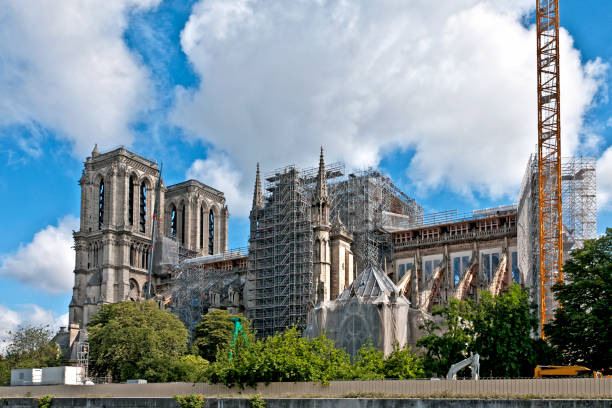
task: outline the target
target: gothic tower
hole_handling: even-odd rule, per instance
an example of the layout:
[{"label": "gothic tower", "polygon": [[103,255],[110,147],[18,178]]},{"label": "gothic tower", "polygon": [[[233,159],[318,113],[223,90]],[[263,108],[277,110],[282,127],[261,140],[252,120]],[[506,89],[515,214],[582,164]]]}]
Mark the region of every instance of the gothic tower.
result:
[{"label": "gothic tower", "polygon": [[315,293],[315,304],[331,300],[330,299],[331,255],[330,250],[330,237],[331,225],[329,219],[329,197],[326,182],[326,174],[323,151],[321,146],[320,161],[315,190],[312,196],[311,209],[311,218],[313,225],[314,254],[313,261],[313,277]]},{"label": "gothic tower", "polygon": [[155,206],[155,189],[159,176],[158,164],[133,154],[122,147],[103,154],[98,153],[97,145],[86,160],[80,182],[81,192],[80,230],[74,233],[76,256],[73,295],[69,308],[69,319],[71,332],[84,328],[102,304],[113,303],[128,299],[136,300],[144,298],[152,237],[153,210]]}]

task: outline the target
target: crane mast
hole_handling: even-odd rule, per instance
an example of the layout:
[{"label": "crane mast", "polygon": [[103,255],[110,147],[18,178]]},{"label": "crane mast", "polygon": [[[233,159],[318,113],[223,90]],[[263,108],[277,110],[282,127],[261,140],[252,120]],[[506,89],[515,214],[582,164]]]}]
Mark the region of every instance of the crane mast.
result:
[{"label": "crane mast", "polygon": [[544,324],[553,318],[556,304],[551,288],[557,282],[563,280],[562,268],[563,262],[561,177],[560,102],[559,51],[559,0],[537,0],[537,62],[538,100],[538,177],[539,211],[540,301],[540,334],[544,339]]}]

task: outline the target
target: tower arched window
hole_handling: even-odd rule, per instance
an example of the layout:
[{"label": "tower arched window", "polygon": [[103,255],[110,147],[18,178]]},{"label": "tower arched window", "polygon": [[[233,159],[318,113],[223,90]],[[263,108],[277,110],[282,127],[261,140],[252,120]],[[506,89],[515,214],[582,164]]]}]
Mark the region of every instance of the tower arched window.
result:
[{"label": "tower arched window", "polygon": [[134,176],[131,176],[129,180],[128,195],[128,219],[129,225],[133,225],[134,217],[134,185],[136,181],[135,180]]},{"label": "tower arched window", "polygon": [[199,240],[199,245],[200,249],[204,249],[204,215],[205,217],[204,208],[200,206],[200,224],[199,233],[200,231]]},{"label": "tower arched window", "polygon": [[145,182],[142,182],[142,183],[140,187],[140,232],[145,232],[146,223],[147,203],[147,190]]},{"label": "tower arched window", "polygon": [[99,231],[102,227],[103,222],[104,218],[104,179],[100,179],[99,190],[99,204],[98,225]]},{"label": "tower arched window", "polygon": [[212,208],[209,213],[209,235],[208,252],[211,256],[213,254],[214,248],[214,230],[215,226],[214,225],[215,219],[214,214]]},{"label": "tower arched window", "polygon": [[177,213],[176,206],[172,205],[170,213],[170,234],[172,237],[176,237],[177,233]]},{"label": "tower arched window", "polygon": [[186,234],[185,227],[185,205],[182,206],[181,221],[181,242],[184,246],[185,242],[185,238]]}]

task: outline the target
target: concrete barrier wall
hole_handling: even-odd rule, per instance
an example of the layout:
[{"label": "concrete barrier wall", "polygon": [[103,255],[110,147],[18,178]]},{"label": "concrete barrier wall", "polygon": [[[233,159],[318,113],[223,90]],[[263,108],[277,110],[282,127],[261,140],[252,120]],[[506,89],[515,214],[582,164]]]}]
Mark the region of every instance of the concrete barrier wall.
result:
[{"label": "concrete barrier wall", "polygon": [[612,398],[612,379],[584,379],[528,379],[506,380],[482,380],[478,381],[466,380],[451,381],[447,380],[434,381],[424,380],[347,381],[333,381],[326,385],[313,382],[260,384],[255,388],[241,389],[237,387],[229,388],[219,384],[195,383],[125,384],[106,384],[86,386],[82,385],[32,386],[0,387],[0,397],[36,397],[46,395],[53,395],[57,397],[115,397],[119,398],[140,397],[161,398],[187,394],[200,394],[210,397],[221,396],[236,397],[260,394],[265,398],[302,397],[344,397],[348,396],[381,397],[385,396],[422,397],[448,396],[465,397],[515,397],[522,396],[547,397]]},{"label": "concrete barrier wall", "polygon": [[[524,400],[446,399],[266,399],[266,408],[411,408],[583,408],[611,408],[612,400]],[[174,408],[178,408],[178,404],[173,399],[167,398],[59,398],[52,401],[52,408]],[[205,408],[250,408],[249,399],[207,399]],[[3,408],[37,408],[37,401],[32,398],[13,398],[1,400]]]}]

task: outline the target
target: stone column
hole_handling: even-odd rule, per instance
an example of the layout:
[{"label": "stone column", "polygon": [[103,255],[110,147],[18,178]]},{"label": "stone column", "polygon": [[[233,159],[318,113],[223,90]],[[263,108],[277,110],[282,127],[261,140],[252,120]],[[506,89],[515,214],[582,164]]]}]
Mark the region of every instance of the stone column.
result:
[{"label": "stone column", "polygon": [[422,262],[419,248],[417,248],[414,258],[414,274],[412,279],[413,283],[413,286],[411,294],[411,301],[412,305],[416,307],[420,307],[420,300],[419,291],[422,286]]},{"label": "stone column", "polygon": [[451,286],[451,282],[453,278],[452,273],[452,263],[450,257],[448,246],[446,243],[444,246],[444,254],[446,266],[445,269],[445,276],[443,289],[443,293],[440,294],[443,296],[444,302],[445,304],[448,300],[448,293]]},{"label": "stone column", "polygon": [[119,196],[117,193],[117,169],[116,165],[112,165],[109,172],[110,184],[108,193],[105,198],[105,205],[108,199],[108,208],[109,212],[108,225],[110,227],[115,227],[117,223],[119,208]]},{"label": "stone column", "polygon": [[221,251],[223,252],[228,250],[228,234],[229,230],[228,226],[229,218],[230,214],[227,205],[223,210],[224,215],[223,218],[223,229],[222,242]]},{"label": "stone column", "polygon": [[113,267],[114,264],[112,260],[114,253],[114,240],[109,233],[105,233],[103,240],[103,254],[100,268],[102,276],[102,283],[100,296],[103,303],[115,303],[114,295],[115,271]]},{"label": "stone column", "polygon": [[192,200],[190,196],[185,199],[185,229],[184,234],[185,238],[185,242],[184,246],[189,249],[193,249],[191,244],[192,240],[191,238],[192,226],[191,218],[192,216]]}]

